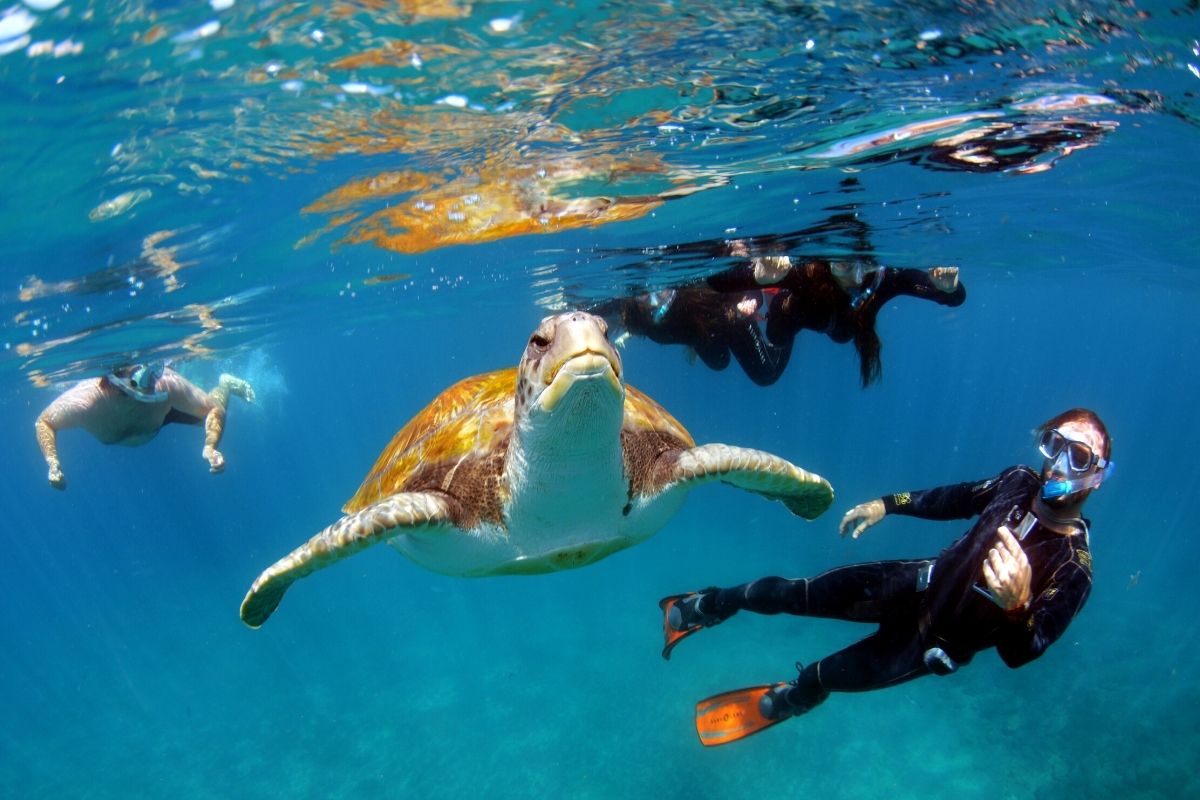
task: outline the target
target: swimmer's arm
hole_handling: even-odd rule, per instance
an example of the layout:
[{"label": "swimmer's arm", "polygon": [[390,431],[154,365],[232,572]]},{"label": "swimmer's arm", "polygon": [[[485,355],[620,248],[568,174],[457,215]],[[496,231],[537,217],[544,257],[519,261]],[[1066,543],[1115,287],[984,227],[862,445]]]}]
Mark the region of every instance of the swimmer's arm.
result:
[{"label": "swimmer's arm", "polygon": [[1001,483],[1015,470],[1026,469],[1021,467],[1011,467],[999,476],[978,481],[966,482],[928,489],[890,494],[861,504],[849,510],[842,519],[838,530],[843,537],[849,533],[854,539],[858,538],[870,527],[876,524],[887,515],[897,514],[925,519],[942,521],[960,519],[969,519],[979,515],[995,497]]},{"label": "swimmer's arm", "polygon": [[61,468],[56,445],[56,431],[81,426],[83,414],[96,400],[99,392],[97,381],[88,381],[78,384],[58,397],[40,414],[35,423],[35,431],[37,440],[48,468],[48,480],[54,488],[64,489],[66,485],[65,476]]},{"label": "swimmer's arm", "polygon": [[36,437],[44,458],[48,467],[48,481],[53,487],[61,489],[65,487],[65,477],[62,471],[56,447],[56,430],[51,422],[52,417],[48,416],[49,408],[38,417],[35,423]]},{"label": "swimmer's arm", "polygon": [[166,385],[171,407],[191,416],[203,419],[205,432],[202,456],[209,463],[211,472],[221,472],[224,467],[224,457],[217,449],[223,434],[225,415],[225,408],[206,393],[176,373],[172,372],[164,375],[161,381]]},{"label": "swimmer's arm", "polygon": [[867,529],[876,524],[889,514],[898,514],[926,519],[940,520],[963,519],[974,517],[981,512],[995,493],[996,478],[982,481],[968,482],[923,490],[896,493],[862,503],[850,509],[844,516],[839,525],[839,534],[844,537],[848,534],[854,539],[858,539]]},{"label": "swimmer's arm", "polygon": [[973,481],[916,491],[893,494],[882,497],[885,514],[898,514],[934,520],[968,519],[981,513],[993,497],[1000,482],[996,477],[979,481]]},{"label": "swimmer's arm", "polygon": [[945,283],[953,283],[953,288],[947,291],[934,281],[929,269],[885,267],[876,295],[881,303],[900,295],[904,295],[931,300],[943,305],[952,307],[962,305],[966,298],[965,286],[957,280],[957,267],[936,267],[931,269],[940,271]]}]

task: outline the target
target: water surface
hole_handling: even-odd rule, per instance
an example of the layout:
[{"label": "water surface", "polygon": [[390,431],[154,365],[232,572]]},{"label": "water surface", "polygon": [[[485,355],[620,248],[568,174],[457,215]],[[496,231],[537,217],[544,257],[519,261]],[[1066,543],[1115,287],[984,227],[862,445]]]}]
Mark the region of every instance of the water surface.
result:
[{"label": "water surface", "polygon": [[[0,227],[0,432],[7,457],[0,580],[0,795],[55,797],[463,796],[702,797],[817,794],[844,797],[1196,796],[1197,635],[1191,498],[1200,487],[1192,409],[1197,390],[1197,142],[1200,30],[1195,3],[572,3],[39,3],[9,7],[0,18]],[[959,309],[899,298],[880,314],[883,378],[863,390],[853,349],[805,331],[781,380],[761,389],[734,367],[713,373],[676,348],[632,338],[622,350],[629,380],[668,407],[698,439],[766,448],[830,478],[838,495],[832,510],[811,525],[724,485],[704,486],[657,538],[588,568],[547,577],[462,580],[431,574],[380,547],[302,583],[261,631],[240,624],[237,604],[258,571],[333,519],[396,429],[454,379],[515,363],[535,322],[551,309],[676,285],[734,266],[733,240],[755,253],[959,267],[969,298]],[[1095,569],[1093,595],[1064,638],[1037,661],[1015,672],[987,652],[955,676],[831,700],[811,714],[731,747],[703,750],[692,731],[692,703],[724,689],[793,677],[793,662],[816,659],[868,633],[850,624],[745,615],[689,641],[663,663],[658,597],[769,574],[806,575],[849,561],[933,555],[965,526],[890,518],[857,543],[838,539],[835,523],[850,505],[886,493],[984,477],[1036,458],[1029,429],[1076,404],[1096,409],[1112,431],[1118,473],[1088,504]],[[254,382],[259,400],[230,407],[224,475],[208,475],[198,430],[172,426],[144,448],[104,447],[77,430],[59,437],[68,490],[50,489],[31,425],[58,390],[129,360],[166,359],[205,387],[227,370]]]}]

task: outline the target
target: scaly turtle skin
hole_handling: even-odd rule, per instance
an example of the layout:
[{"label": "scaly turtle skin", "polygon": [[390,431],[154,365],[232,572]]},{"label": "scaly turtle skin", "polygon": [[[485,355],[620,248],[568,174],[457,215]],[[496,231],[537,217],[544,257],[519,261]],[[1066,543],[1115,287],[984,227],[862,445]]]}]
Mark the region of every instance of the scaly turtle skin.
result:
[{"label": "scaly turtle skin", "polygon": [[530,338],[519,366],[468,378],[448,388],[397,433],[344,509],[344,516],[260,574],[241,605],[241,619],[253,628],[263,625],[294,581],[370,546],[386,541],[421,566],[440,573],[464,576],[543,573],[583,566],[651,537],[676,512],[688,490],[701,483],[718,480],[784,503],[794,514],[813,520],[830,506],[834,495],[828,482],[770,453],[720,444],[696,445],[687,431],[662,406],[624,382],[621,359],[607,338],[607,324],[600,318],[580,311],[545,318]]}]

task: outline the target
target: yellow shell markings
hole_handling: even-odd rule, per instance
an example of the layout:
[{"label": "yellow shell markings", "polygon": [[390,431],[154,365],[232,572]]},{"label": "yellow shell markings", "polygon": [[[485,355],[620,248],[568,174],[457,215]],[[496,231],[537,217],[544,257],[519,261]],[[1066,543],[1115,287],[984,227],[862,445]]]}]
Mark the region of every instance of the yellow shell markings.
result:
[{"label": "yellow shell markings", "polygon": [[[466,378],[446,389],[396,433],[380,455],[355,494],[343,507],[344,513],[353,513],[403,489],[418,467],[458,460],[491,451],[499,437],[511,430],[518,370],[514,367]],[[657,430],[673,435],[691,447],[696,444],[687,430],[664,408],[639,390],[626,385],[623,427],[628,430]]]},{"label": "yellow shell markings", "polygon": [[687,447],[695,447],[695,442],[686,428],[658,403],[642,392],[627,384],[625,396],[623,430],[653,430],[671,434],[685,443]]},{"label": "yellow shell markings", "polygon": [[498,436],[508,431],[512,426],[517,371],[515,367],[470,377],[450,386],[398,431],[381,454],[356,493],[343,507],[344,513],[352,513],[404,489],[406,483],[421,466],[450,462],[489,451],[495,446]]}]

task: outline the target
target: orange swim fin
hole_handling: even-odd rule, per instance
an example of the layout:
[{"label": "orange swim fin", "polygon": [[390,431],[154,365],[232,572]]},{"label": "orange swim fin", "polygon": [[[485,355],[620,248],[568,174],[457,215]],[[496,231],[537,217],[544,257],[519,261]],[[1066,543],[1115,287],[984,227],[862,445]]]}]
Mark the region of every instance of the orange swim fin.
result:
[{"label": "orange swim fin", "polygon": [[669,660],[672,649],[683,639],[704,627],[701,625],[695,625],[681,631],[673,629],[669,623],[670,609],[681,600],[693,593],[686,593],[666,597],[659,601],[659,606],[663,613],[663,626],[665,646],[662,651],[662,658]]},{"label": "orange swim fin", "polygon": [[695,726],[701,742],[704,746],[714,746],[729,743],[749,736],[790,718],[788,714],[771,720],[763,715],[760,710],[761,698],[781,683],[734,690],[710,697],[697,703],[695,711]]}]

